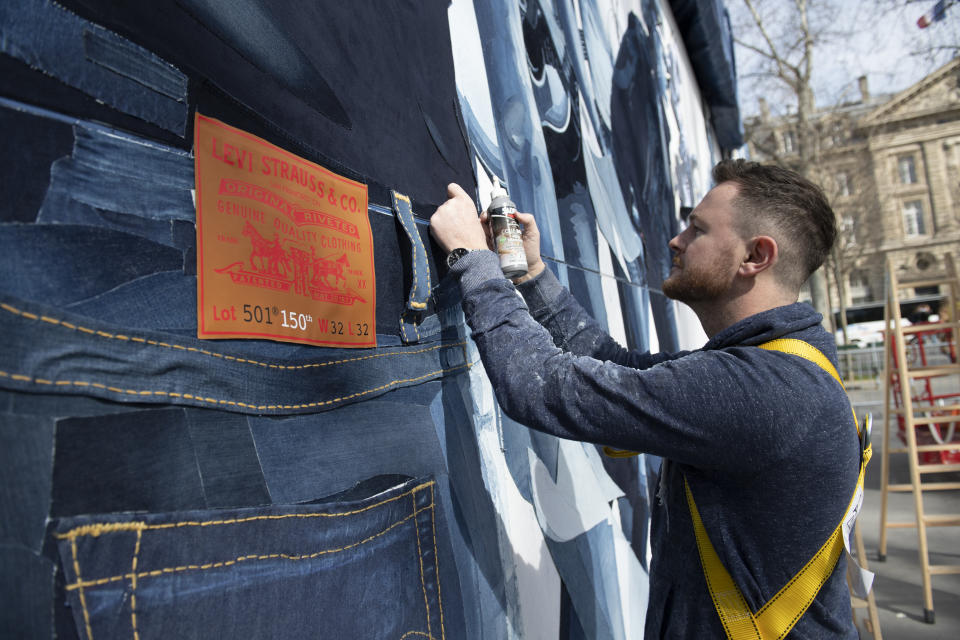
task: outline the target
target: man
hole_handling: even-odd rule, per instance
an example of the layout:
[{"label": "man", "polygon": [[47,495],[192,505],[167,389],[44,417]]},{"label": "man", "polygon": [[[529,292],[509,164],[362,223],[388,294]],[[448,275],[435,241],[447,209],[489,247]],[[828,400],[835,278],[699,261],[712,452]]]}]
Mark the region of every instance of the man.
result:
[{"label": "man", "polygon": [[[460,280],[465,316],[502,409],[519,423],[558,436],[664,457],[651,532],[651,586],[646,638],[743,638],[731,629],[745,623],[751,633],[781,611],[767,602],[784,603],[782,587],[802,583],[793,579],[834,535],[851,501],[861,468],[858,429],[842,386],[817,363],[766,344],[773,339],[803,340],[836,361],[835,345],[812,307],[797,302],[800,286],[827,256],[836,236],[835,217],[819,188],[791,171],[742,161],[723,161],[713,169],[715,186],[692,212],[688,227],[668,243],[675,256],[663,293],[692,307],[710,339],[699,351],[655,355],[624,350],[597,325],[545,267],[539,255],[539,237],[533,215],[519,214],[530,271],[513,285],[503,277],[471,198],[457,185],[448,186],[450,198],[431,218],[431,232],[449,256],[450,272]],[[786,615],[794,638],[855,638],[843,555],[821,571],[825,584],[809,593],[810,608]],[[714,573],[709,585],[701,559],[710,543],[735,586],[725,589]],[[694,526],[696,510],[706,536],[697,537]],[[736,614],[736,602],[744,603],[751,613]]]}]

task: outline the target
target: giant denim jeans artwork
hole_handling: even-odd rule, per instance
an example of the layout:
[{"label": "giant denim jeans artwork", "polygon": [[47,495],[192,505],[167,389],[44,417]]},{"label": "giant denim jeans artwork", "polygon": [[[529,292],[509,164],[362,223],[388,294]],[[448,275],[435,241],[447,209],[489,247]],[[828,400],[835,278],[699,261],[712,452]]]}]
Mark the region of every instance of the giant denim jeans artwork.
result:
[{"label": "giant denim jeans artwork", "polygon": [[[397,291],[386,333],[375,351],[324,350],[321,358],[303,346],[233,341],[204,343],[190,337],[196,320],[191,234],[178,231],[189,220],[192,159],[186,154],[103,127],[5,101],[0,115],[4,128],[58,131],[48,137],[49,153],[37,153],[34,162],[67,150],[48,170],[50,183],[34,224],[0,224],[4,281],[0,314],[5,339],[0,350],[0,383],[3,387],[3,511],[2,591],[8,603],[0,622],[15,637],[86,637],[136,629],[140,636],[210,637],[225,632],[219,616],[235,621],[235,633],[249,637],[297,636],[307,623],[366,637],[399,637],[406,633],[468,635],[464,627],[457,564],[476,565],[470,545],[462,545],[454,559],[447,516],[454,502],[445,455],[449,449],[447,424],[470,429],[462,403],[441,401],[440,378],[468,370],[466,346],[452,287],[430,318],[417,323],[418,341],[403,339],[406,298],[425,295],[423,282]],[[424,259],[421,223],[386,209],[371,214],[380,246],[396,245],[381,255],[399,263],[401,246],[412,262]],[[472,504],[455,508],[464,528],[484,515],[483,486],[468,473],[457,475],[456,490]],[[302,614],[274,617],[279,602]],[[310,594],[309,607],[294,594]],[[183,594],[209,593],[202,601]],[[416,226],[408,236],[403,220]]]},{"label": "giant denim jeans artwork", "polygon": [[[186,151],[68,114],[90,108],[81,94],[71,94],[61,110],[0,98],[0,129],[10,133],[3,152],[17,170],[3,172],[5,202],[0,230],[4,340],[0,349],[0,478],[0,589],[7,604],[0,614],[0,635],[7,637],[85,637],[132,633],[136,637],[288,637],[324,628],[334,637],[503,637],[502,561],[480,535],[493,506],[471,453],[474,425],[460,384],[445,394],[442,379],[456,380],[470,365],[455,288],[438,286],[423,215],[376,186],[369,213],[376,243],[379,349],[365,351],[323,350],[266,342],[197,342],[192,156]],[[106,119],[148,118],[179,133],[175,119],[153,115],[170,97],[179,98],[179,118],[186,120],[185,75],[132,42],[51,4],[33,1],[2,15],[7,52],[97,99]],[[48,19],[64,33],[76,33],[86,51],[73,61],[57,60],[55,42],[22,27]],[[485,618],[463,615],[461,580],[471,600],[489,602]],[[154,103],[121,84],[132,78],[161,97]],[[40,85],[50,76],[26,70]],[[179,77],[185,95],[170,96]]]}]

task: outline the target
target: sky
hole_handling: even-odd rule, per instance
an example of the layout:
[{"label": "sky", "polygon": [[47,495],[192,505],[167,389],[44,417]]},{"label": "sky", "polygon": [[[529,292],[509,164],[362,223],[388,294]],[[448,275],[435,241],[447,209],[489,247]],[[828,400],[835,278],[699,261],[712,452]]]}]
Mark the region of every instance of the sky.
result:
[{"label": "sky", "polygon": [[[935,55],[916,53],[934,45],[946,43],[960,45],[960,1],[949,9],[944,20],[920,30],[916,21],[933,7],[935,0],[913,2],[905,6],[892,0],[824,0],[825,8],[816,16],[811,8],[811,24],[822,16],[827,18],[828,40],[814,51],[814,89],[816,104],[821,106],[859,99],[858,76],[867,75],[870,94],[895,93],[907,88],[950,60],[950,55],[943,53]],[[774,113],[782,113],[787,98],[759,88],[745,76],[756,62],[756,55],[738,44],[735,52],[740,78],[740,99],[743,116],[748,117],[758,112],[757,95],[766,95]],[[743,32],[738,27],[746,16],[742,0],[725,0],[733,22],[735,36],[740,37]],[[784,0],[772,0],[782,6],[789,4]]]}]

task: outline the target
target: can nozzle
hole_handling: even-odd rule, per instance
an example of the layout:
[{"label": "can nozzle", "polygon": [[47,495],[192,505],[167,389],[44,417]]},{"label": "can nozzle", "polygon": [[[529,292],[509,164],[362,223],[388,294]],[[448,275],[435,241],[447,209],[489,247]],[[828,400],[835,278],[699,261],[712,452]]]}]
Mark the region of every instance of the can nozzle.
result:
[{"label": "can nozzle", "polygon": [[495,199],[499,197],[507,198],[508,196],[506,189],[502,186],[498,177],[493,175],[493,186],[491,190],[491,200]]}]

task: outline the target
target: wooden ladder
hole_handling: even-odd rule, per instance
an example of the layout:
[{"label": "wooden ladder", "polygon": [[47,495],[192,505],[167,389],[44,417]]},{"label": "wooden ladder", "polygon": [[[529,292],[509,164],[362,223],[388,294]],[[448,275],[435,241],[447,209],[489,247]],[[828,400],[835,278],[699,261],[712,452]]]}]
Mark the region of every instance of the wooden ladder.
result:
[{"label": "wooden ladder", "polygon": [[[887,297],[885,309],[885,410],[881,472],[882,476],[879,560],[886,560],[887,529],[902,528],[916,528],[923,585],[924,620],[931,624],[935,622],[931,580],[932,575],[960,573],[960,565],[930,565],[926,527],[943,526],[960,526],[960,515],[929,515],[924,512],[923,495],[925,491],[959,490],[960,482],[925,482],[921,479],[933,474],[960,471],[960,464],[921,463],[919,453],[942,452],[960,449],[960,442],[937,444],[917,444],[917,427],[951,422],[944,417],[956,414],[960,423],[960,394],[944,394],[939,398],[932,392],[932,379],[954,376],[960,382],[960,367],[957,363],[956,351],[960,334],[960,321],[957,317],[958,284],[957,273],[952,256],[946,255],[947,276],[919,281],[900,282],[891,259],[887,261]],[[909,288],[944,286],[948,289],[945,303],[941,305],[941,319],[947,309],[950,317],[941,322],[904,326],[900,308],[901,290]],[[890,492],[912,492],[916,519],[912,522],[887,522],[888,497]],[[935,334],[949,338],[951,363],[939,366],[927,366],[922,337]],[[908,454],[910,482],[903,484],[889,483],[890,455]],[[893,415],[898,416],[898,424],[902,426],[906,447],[891,448],[890,425]],[[918,350],[922,362],[911,362],[907,356],[907,342],[912,336],[916,342],[913,347]],[[913,397],[912,381],[920,381],[926,390],[917,397]],[[949,396],[955,396],[945,405],[942,401]],[[898,405],[891,408],[891,398]]]},{"label": "wooden ladder", "polygon": [[[874,590],[870,589],[865,600],[854,594],[853,581],[849,574],[857,569],[848,563],[848,583],[851,593],[851,600],[854,622],[859,630],[860,624],[857,618],[857,609],[867,609],[863,622],[864,627],[871,635],[874,640],[882,640],[882,636],[877,608],[874,595]],[[855,552],[857,560],[862,568],[869,571],[869,567],[862,535],[858,518],[854,528]]]}]

